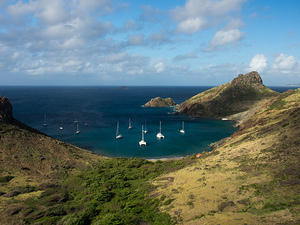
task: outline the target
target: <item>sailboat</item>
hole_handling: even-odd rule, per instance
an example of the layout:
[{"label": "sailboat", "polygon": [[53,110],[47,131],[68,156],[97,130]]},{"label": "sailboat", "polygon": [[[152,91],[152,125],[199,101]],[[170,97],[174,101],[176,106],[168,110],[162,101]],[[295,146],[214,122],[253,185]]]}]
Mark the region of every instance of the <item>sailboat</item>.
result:
[{"label": "sailboat", "polygon": [[179,130],[180,133],[184,134],[185,133],[184,126],[184,121],[182,121],[182,129]]},{"label": "sailboat", "polygon": [[47,123],[46,117],[46,114],[44,114],[44,120],[43,125],[45,128],[48,124]]},{"label": "sailboat", "polygon": [[159,139],[164,139],[164,136],[161,132],[161,120],[160,122],[160,129],[159,133],[157,133],[156,137]]},{"label": "sailboat", "polygon": [[117,123],[116,135],[116,139],[120,139],[123,138],[122,134],[119,133],[119,120]]},{"label": "sailboat", "polygon": [[142,124],[142,139],[143,140],[139,141],[139,145],[142,147],[146,146],[147,143],[145,142],[144,137],[144,128]]},{"label": "sailboat", "polygon": [[146,127],[146,120],[145,122],[145,127],[143,131],[145,135],[146,133],[147,135],[148,131]]},{"label": "sailboat", "polygon": [[78,134],[80,133],[78,122],[77,123],[77,128],[75,133]]},{"label": "sailboat", "polygon": [[63,123],[62,121],[60,127],[59,125],[59,130],[63,130],[64,128],[63,127]]},{"label": "sailboat", "polygon": [[129,117],[129,124],[128,129],[132,129],[131,119]]}]

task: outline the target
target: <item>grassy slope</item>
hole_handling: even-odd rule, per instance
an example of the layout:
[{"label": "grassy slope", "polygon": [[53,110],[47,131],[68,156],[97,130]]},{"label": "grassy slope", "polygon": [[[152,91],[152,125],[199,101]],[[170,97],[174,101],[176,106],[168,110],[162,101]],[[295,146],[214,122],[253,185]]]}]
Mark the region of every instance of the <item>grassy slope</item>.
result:
[{"label": "grassy slope", "polygon": [[193,165],[158,178],[153,183],[158,186],[156,193],[160,196],[166,196],[173,201],[170,205],[161,207],[162,211],[167,212],[172,216],[176,216],[185,224],[300,224],[300,157],[300,89],[294,92],[287,92],[276,98],[268,101],[254,114],[249,114],[250,118],[241,124],[240,130],[217,147],[213,152],[205,154]]},{"label": "grassy slope", "polygon": [[91,224],[158,224],[171,224],[175,222],[168,214],[159,212],[159,206],[165,202],[149,197],[152,187],[148,181],[162,174],[182,168],[193,161],[188,156],[184,159],[165,162],[151,162],[140,159],[133,159],[106,158],[62,142],[42,134],[16,121],[15,124],[0,124],[0,161],[0,224]]},{"label": "grassy slope", "polygon": [[91,167],[104,158],[93,153],[59,141],[45,135],[15,120],[12,124],[0,123],[0,224],[5,224],[2,220],[7,218],[7,210],[10,211],[14,206],[14,201],[23,201],[28,198],[40,196],[43,190],[47,189],[45,184],[56,183],[69,175]]},{"label": "grassy slope", "polygon": [[233,85],[231,81],[229,83],[213,88],[198,94],[185,101],[179,105],[178,110],[179,112],[188,114],[193,116],[200,117],[213,117],[218,118],[230,115],[250,109],[251,107],[262,99],[264,99],[276,96],[278,93],[268,88],[261,84],[246,85],[246,86]]},{"label": "grassy slope", "polygon": [[1,135],[0,144],[0,161],[1,159],[0,170],[1,173],[13,174],[32,175],[36,176],[49,177],[49,178],[62,170],[78,169],[82,169],[87,167],[101,158],[100,156],[60,141],[47,136],[25,126],[23,127],[18,124],[0,124],[0,137]]}]

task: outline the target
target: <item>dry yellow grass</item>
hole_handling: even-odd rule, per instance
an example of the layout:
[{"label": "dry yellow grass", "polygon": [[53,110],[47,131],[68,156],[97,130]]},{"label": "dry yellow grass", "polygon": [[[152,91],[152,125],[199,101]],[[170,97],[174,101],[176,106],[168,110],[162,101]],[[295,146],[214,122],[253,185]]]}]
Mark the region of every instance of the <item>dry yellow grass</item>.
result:
[{"label": "dry yellow grass", "polygon": [[[300,91],[298,90],[280,100],[285,102],[284,107],[274,108],[271,102],[262,101],[256,108],[256,112],[243,113],[249,117],[241,122],[241,130],[226,140],[210,154],[205,154],[193,165],[158,178],[152,182],[156,187],[155,193],[173,200],[169,205],[162,206],[161,210],[167,212],[178,219],[181,223],[190,225],[197,224],[297,224],[300,220],[298,197],[300,193],[300,184],[295,183],[290,186],[281,185],[281,174],[288,174],[286,170],[293,165],[297,171],[300,162],[298,154],[300,149],[298,144],[300,136],[299,113]],[[275,205],[282,200],[282,205]],[[284,153],[288,151],[295,151],[291,153]],[[291,181],[297,179],[292,176]],[[166,176],[173,179],[164,179]],[[274,199],[274,204],[270,201]]]}]

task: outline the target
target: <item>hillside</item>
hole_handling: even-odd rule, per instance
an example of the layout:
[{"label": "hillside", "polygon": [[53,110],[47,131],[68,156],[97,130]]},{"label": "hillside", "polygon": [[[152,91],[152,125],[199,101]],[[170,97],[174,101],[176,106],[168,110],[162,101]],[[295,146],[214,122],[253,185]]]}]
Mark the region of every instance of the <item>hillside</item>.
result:
[{"label": "hillside", "polygon": [[0,97],[0,225],[45,224],[88,224],[92,223],[105,225],[112,224],[173,224],[174,222],[168,214],[159,212],[160,201],[149,197],[149,193],[152,188],[149,181],[162,174],[182,168],[194,160],[188,157],[179,161],[173,160],[166,162],[151,162],[143,159],[109,158],[103,157],[52,138],[14,119],[12,113],[12,107],[7,98]]},{"label": "hillside", "polygon": [[212,152],[202,154],[195,164],[156,179],[153,183],[157,188],[153,195],[170,199],[170,204],[160,207],[162,211],[176,217],[184,224],[283,224],[300,224],[300,104],[300,89],[293,91],[289,91],[262,103],[255,113],[245,114],[249,117],[240,124],[240,129],[230,137],[217,144]]},{"label": "hillside", "polygon": [[[183,159],[151,162],[143,159],[125,158],[105,158],[49,137],[15,120],[12,115],[12,108],[7,98],[1,98],[0,113],[0,224],[122,224],[244,224],[276,224],[295,225],[300,223],[300,118],[300,89],[279,94],[271,92],[272,97],[256,99],[248,110],[231,115],[227,118],[238,120],[239,130],[230,137],[215,143],[213,151],[203,153],[198,156],[188,156]],[[216,88],[221,90],[223,86]]]},{"label": "hillside", "polygon": [[12,113],[12,107],[7,98],[0,96],[0,168],[1,174],[16,175],[29,175],[46,178],[51,178],[59,173],[63,171],[75,169],[79,170],[87,167],[100,160],[101,157],[89,151],[84,150],[57,140],[45,135],[34,129],[14,119]]},{"label": "hillside", "polygon": [[0,97],[0,224],[21,224],[18,218],[14,222],[5,220],[10,218],[13,219],[12,215],[7,215],[6,209],[14,208],[14,204],[17,199],[25,200],[28,198],[40,196],[41,193],[49,187],[57,185],[61,180],[70,175],[95,166],[99,162],[104,159],[103,157],[52,138],[20,122],[13,118],[12,107],[8,99],[4,97]]},{"label": "hillside", "polygon": [[178,112],[190,115],[196,117],[208,117],[217,118],[226,117],[233,114],[245,111],[249,109],[260,100],[278,95],[279,94],[264,86],[262,80],[260,76],[257,72],[251,72],[244,75],[241,74],[230,82],[226,84],[210,89],[204,92],[200,93],[185,101],[177,108]]}]

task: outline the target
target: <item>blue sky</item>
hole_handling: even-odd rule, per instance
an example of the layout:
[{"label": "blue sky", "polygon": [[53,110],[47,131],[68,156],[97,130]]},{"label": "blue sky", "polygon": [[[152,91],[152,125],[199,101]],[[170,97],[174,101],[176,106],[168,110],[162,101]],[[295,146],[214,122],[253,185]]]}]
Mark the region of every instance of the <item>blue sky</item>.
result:
[{"label": "blue sky", "polygon": [[294,0],[281,1],[267,0],[168,0],[164,1],[146,0],[133,1],[109,0],[0,0],[0,85],[218,85],[231,80],[240,73],[245,73],[255,70],[260,73],[266,85],[300,84],[300,1]]}]

